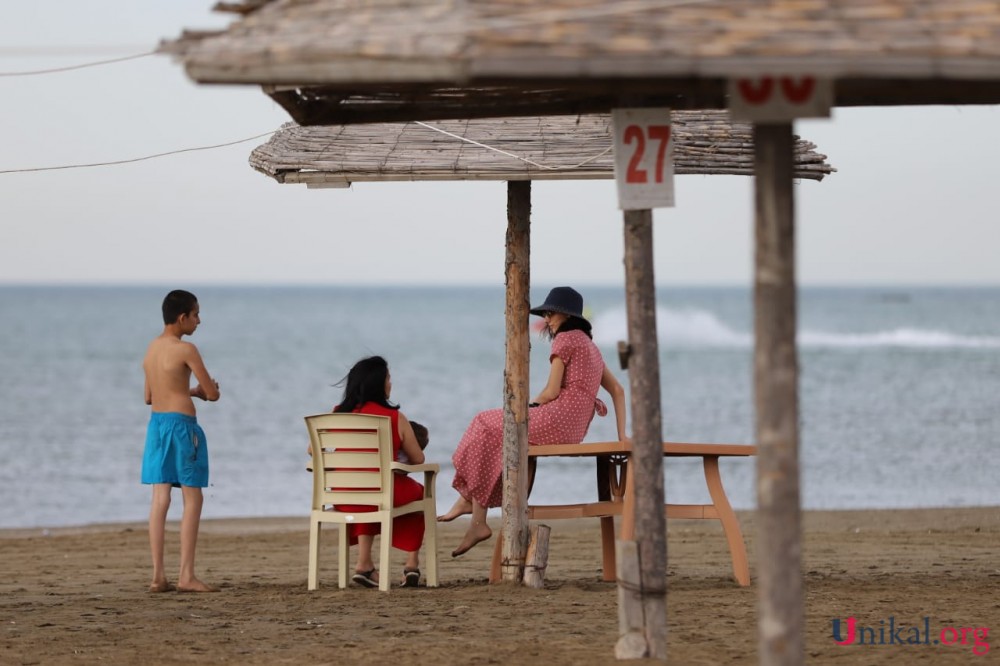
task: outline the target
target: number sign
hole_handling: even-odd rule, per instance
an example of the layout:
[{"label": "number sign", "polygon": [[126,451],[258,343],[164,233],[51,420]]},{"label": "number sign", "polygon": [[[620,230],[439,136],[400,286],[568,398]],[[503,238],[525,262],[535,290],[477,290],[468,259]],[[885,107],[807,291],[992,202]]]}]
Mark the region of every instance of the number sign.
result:
[{"label": "number sign", "polygon": [[733,120],[764,122],[788,122],[796,118],[819,117],[829,117],[833,99],[833,86],[831,80],[805,76],[766,76],[757,78],[729,79],[727,83],[730,115]]},{"label": "number sign", "polygon": [[674,203],[673,182],[673,140],[669,109],[659,108],[638,108],[634,109],[615,109],[612,113],[612,124],[614,139],[615,176],[618,192],[620,210],[634,210],[661,207],[672,207]]}]

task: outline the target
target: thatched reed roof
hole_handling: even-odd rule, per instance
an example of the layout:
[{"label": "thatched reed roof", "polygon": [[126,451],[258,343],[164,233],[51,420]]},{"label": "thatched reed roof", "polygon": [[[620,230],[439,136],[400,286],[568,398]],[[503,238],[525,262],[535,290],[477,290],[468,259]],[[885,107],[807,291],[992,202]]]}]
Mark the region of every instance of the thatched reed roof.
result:
[{"label": "thatched reed roof", "polygon": [[550,113],[603,112],[615,107],[657,104],[677,108],[726,108],[725,81],[731,77],[809,74],[835,80],[835,105],[1000,103],[1000,2],[993,0],[555,0],[251,0],[248,13],[222,33],[204,38],[178,39],[163,48],[179,55],[191,77],[200,82],[276,85],[274,95],[300,123],[410,120],[399,109],[419,102],[431,117],[472,117]]},{"label": "thatched reed roof", "polygon": [[[283,183],[305,183],[311,186],[337,186],[353,182],[415,180],[506,180],[613,179],[612,135],[609,115],[491,119],[304,127],[288,124],[251,153],[251,166]],[[730,123],[726,111],[673,112],[674,166],[676,174],[753,174],[753,128],[747,123]],[[795,177],[819,180],[834,170],[812,143],[798,139],[795,146]]]}]

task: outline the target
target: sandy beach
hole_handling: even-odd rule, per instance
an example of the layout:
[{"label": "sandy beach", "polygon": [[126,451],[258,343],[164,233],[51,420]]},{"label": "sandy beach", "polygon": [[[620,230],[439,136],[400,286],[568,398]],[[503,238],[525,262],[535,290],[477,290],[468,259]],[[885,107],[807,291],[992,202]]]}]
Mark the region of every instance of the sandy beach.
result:
[{"label": "sandy beach", "polygon": [[[553,521],[547,583],[543,590],[485,583],[492,541],[455,561],[449,556],[464,527],[462,521],[440,527],[441,588],[396,589],[385,595],[369,589],[336,587],[335,533],[325,532],[320,591],[306,591],[307,523],[306,518],[205,521],[202,526],[197,570],[203,579],[222,588],[218,594],[147,593],[150,571],[145,524],[98,525],[81,528],[0,531],[0,664],[188,664],[192,663],[483,664],[528,663],[548,666],[615,663],[613,648],[617,635],[616,585],[601,582],[598,521]],[[1000,508],[809,512],[803,521],[808,663],[924,664],[995,663],[1000,646],[986,647],[1000,624]],[[728,554],[719,526],[706,522],[671,520],[668,527],[668,651],[671,664],[755,664],[757,585],[742,589],[732,580]],[[843,633],[849,616],[870,629],[867,644],[837,645],[832,638],[833,619],[840,618]],[[168,570],[177,569],[177,525],[172,522],[168,536]],[[753,513],[741,513],[741,519],[754,570]],[[396,553],[393,570],[401,570],[402,556]],[[909,638],[921,644],[899,644]]]}]

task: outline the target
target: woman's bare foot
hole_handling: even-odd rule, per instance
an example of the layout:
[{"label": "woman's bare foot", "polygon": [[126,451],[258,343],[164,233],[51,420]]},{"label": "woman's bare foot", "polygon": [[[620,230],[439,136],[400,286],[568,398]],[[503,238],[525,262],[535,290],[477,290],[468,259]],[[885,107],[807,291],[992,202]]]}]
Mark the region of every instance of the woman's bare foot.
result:
[{"label": "woman's bare foot", "polygon": [[193,593],[218,592],[218,588],[213,587],[206,584],[198,579],[194,578],[190,582],[183,584],[177,584],[177,592]]},{"label": "woman's bare foot", "polygon": [[176,588],[173,584],[166,580],[155,581],[150,584],[149,589],[149,593],[163,593],[176,590]]},{"label": "woman's bare foot", "polygon": [[492,532],[488,525],[484,522],[473,522],[470,526],[458,548],[452,552],[452,558],[457,557],[464,554],[479,543],[488,539],[492,536]]},{"label": "woman's bare foot", "polygon": [[471,501],[461,496],[460,496],[451,509],[445,514],[437,517],[438,522],[449,522],[462,515],[466,515],[472,513],[472,505]]}]

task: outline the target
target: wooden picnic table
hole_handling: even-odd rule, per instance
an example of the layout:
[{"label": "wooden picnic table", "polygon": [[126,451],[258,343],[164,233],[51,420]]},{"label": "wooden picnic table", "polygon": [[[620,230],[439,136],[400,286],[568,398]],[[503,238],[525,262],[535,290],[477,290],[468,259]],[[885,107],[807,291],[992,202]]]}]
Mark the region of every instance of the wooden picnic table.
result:
[{"label": "wooden picnic table", "polygon": [[[635,539],[634,494],[632,468],[628,463],[632,450],[631,444],[616,441],[562,445],[538,445],[529,447],[529,475],[533,484],[538,459],[549,457],[593,457],[596,462],[597,501],[558,505],[538,505],[529,503],[529,520],[551,520],[581,518],[598,518],[601,522],[603,577],[605,581],[616,581],[614,516],[622,516],[620,539],[630,541]],[[718,460],[723,457],[747,457],[756,455],[758,447],[751,445],[663,442],[663,455],[668,458],[701,457],[711,504],[665,504],[666,518],[719,520],[722,524],[731,555],[734,577],[740,586],[750,585],[750,576],[745,544],[738,520],[730,504],[721,479]],[[491,583],[500,580],[501,559],[500,546],[502,540],[498,537],[489,574]]]}]

